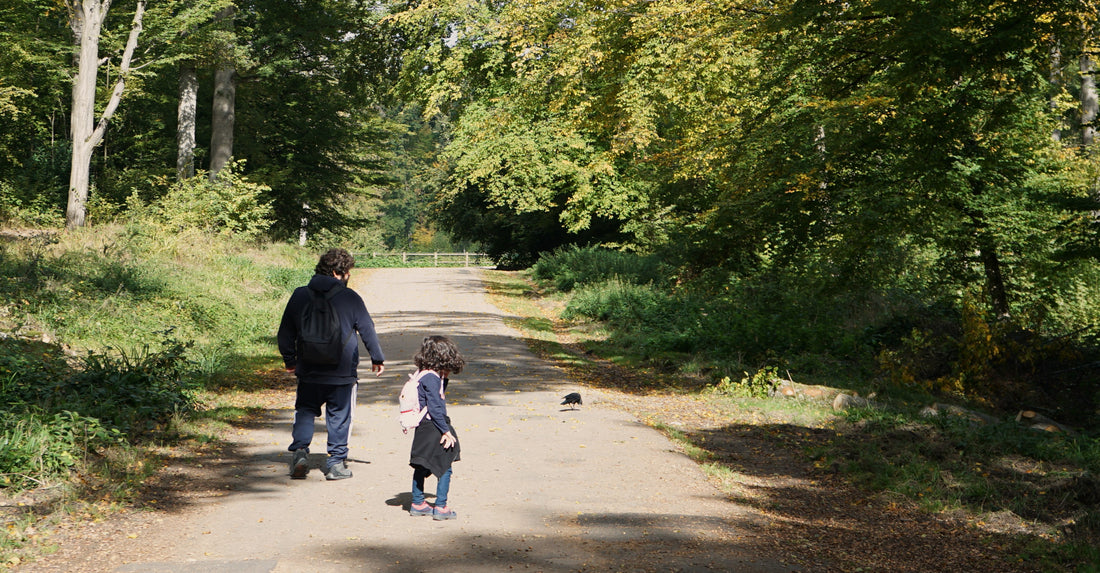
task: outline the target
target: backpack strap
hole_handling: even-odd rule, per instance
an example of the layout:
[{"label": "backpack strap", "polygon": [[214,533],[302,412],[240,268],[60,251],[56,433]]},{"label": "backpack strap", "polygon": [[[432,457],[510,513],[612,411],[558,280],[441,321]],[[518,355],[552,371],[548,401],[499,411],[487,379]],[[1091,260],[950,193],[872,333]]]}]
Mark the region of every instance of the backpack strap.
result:
[{"label": "backpack strap", "polygon": [[[417,380],[418,385],[420,380],[425,374],[430,373],[434,374],[440,378],[440,385],[439,394],[441,399],[445,400],[444,382],[441,374],[433,370],[426,370],[422,371],[418,371]],[[430,415],[427,414],[427,409],[426,404],[424,408],[424,413],[427,419],[431,419]]]}]

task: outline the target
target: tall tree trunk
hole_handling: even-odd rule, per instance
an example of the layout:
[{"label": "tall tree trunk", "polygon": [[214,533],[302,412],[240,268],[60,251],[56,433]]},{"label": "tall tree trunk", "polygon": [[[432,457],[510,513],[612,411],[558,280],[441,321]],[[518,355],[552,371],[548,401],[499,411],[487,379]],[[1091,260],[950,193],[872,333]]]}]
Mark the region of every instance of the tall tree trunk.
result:
[{"label": "tall tree trunk", "polygon": [[[1100,108],[1095,77],[1096,69],[1095,63],[1090,46],[1094,44],[1092,36],[1092,29],[1085,28],[1086,38],[1084,48],[1080,57],[1080,74],[1081,78],[1080,95],[1082,134],[1082,147],[1085,153],[1093,155],[1096,132],[1095,124]],[[1100,201],[1100,181],[1094,178],[1092,182],[1091,193],[1094,200]],[[1100,219],[1100,210],[1092,210],[1094,220]]]},{"label": "tall tree trunk", "polygon": [[[212,182],[220,171],[232,159],[235,118],[235,104],[236,70],[232,61],[226,61],[219,64],[215,72],[215,79],[211,126],[210,160],[209,177]],[[234,7],[230,6],[220,12],[219,19],[232,30],[233,25]],[[233,46],[224,46],[225,54],[233,54]]]},{"label": "tall tree trunk", "polygon": [[98,49],[100,33],[111,4],[111,0],[69,0],[66,4],[75,40],[79,43],[77,70],[73,86],[71,124],[72,150],[68,202],[66,212],[66,225],[70,230],[85,225],[86,208],[89,190],[91,156],[96,146],[102,142],[108,122],[118,107],[129,74],[132,57],[141,31],[145,0],[138,0],[130,33],[124,50],[120,67],[120,76],[97,124],[95,118],[96,77],[99,65]]},{"label": "tall tree trunk", "polygon": [[77,71],[73,83],[70,123],[72,147],[68,203],[66,213],[67,228],[84,226],[89,183],[91,157],[94,147],[93,141],[96,77],[98,69],[98,43],[103,20],[110,5],[110,1],[100,2],[90,0],[70,2],[68,6],[70,11],[70,24],[74,34],[74,40],[78,44]]},{"label": "tall tree trunk", "polygon": [[[1056,40],[1051,49],[1050,59],[1051,63],[1049,79],[1051,86],[1051,95],[1049,105],[1052,112],[1060,114],[1058,100],[1062,86],[1061,53],[1061,46]],[[1061,119],[1058,124],[1054,129],[1052,135],[1052,140],[1060,142],[1062,138],[1062,134],[1063,124]]]},{"label": "tall tree trunk", "polygon": [[303,202],[302,205],[303,213],[300,219],[299,242],[299,246],[305,246],[308,239],[308,229],[310,209],[308,202]]},{"label": "tall tree trunk", "polygon": [[210,168],[210,180],[215,179],[218,173],[228,163],[232,156],[235,118],[235,68],[231,67],[217,69],[215,76],[215,84],[212,121],[212,132],[210,148],[211,157]]},{"label": "tall tree trunk", "polygon": [[196,140],[196,119],[198,82],[196,69],[192,63],[186,63],[181,66],[179,80],[179,101],[177,119],[177,174],[179,181],[195,176],[194,155]]},{"label": "tall tree trunk", "polygon": [[1098,102],[1095,75],[1095,65],[1091,54],[1087,50],[1080,56],[1080,71],[1081,77],[1080,100],[1081,107],[1082,141],[1083,146],[1087,148],[1091,147],[1095,141],[1096,128],[1094,124],[1097,118],[1098,110]]}]

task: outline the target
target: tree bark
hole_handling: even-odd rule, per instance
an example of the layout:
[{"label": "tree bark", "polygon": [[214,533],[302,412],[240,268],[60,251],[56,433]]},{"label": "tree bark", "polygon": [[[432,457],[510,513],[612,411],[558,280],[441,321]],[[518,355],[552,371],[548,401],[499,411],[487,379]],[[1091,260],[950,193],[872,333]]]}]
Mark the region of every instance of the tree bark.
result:
[{"label": "tree bark", "polygon": [[235,117],[235,68],[231,67],[217,69],[215,76],[215,85],[212,120],[212,132],[210,148],[211,157],[210,170],[210,180],[215,179],[218,173],[232,158]]},{"label": "tree bark", "polygon": [[299,246],[305,246],[308,239],[308,229],[310,209],[308,202],[303,202],[302,205],[303,213],[300,220],[299,239]]},{"label": "tree bark", "polygon": [[66,3],[75,40],[79,43],[79,52],[72,94],[72,112],[71,119],[72,153],[68,202],[66,212],[66,225],[68,229],[82,227],[85,223],[89,186],[91,157],[94,150],[102,141],[109,121],[119,104],[130,69],[131,60],[141,31],[145,2],[138,0],[130,33],[123,54],[119,70],[119,78],[97,125],[95,119],[96,78],[99,65],[98,49],[100,33],[111,4],[111,0],[71,0]]},{"label": "tree bark", "polygon": [[1086,148],[1092,147],[1095,139],[1096,129],[1094,124],[1098,113],[1098,102],[1095,75],[1095,67],[1092,56],[1088,51],[1081,54],[1080,61],[1081,87],[1080,92],[1082,135],[1082,145]]},{"label": "tree bark", "polygon": [[94,113],[96,78],[98,67],[98,46],[102,22],[110,5],[110,1],[101,2],[88,0],[69,2],[70,24],[78,47],[77,70],[73,83],[70,124],[72,147],[69,190],[66,217],[67,227],[71,229],[84,225],[89,182],[91,157],[94,146],[91,137],[94,130]]},{"label": "tree bark", "polygon": [[[209,177],[211,181],[215,180],[219,172],[232,159],[234,138],[236,71],[233,61],[227,61],[219,64],[215,72],[214,96],[212,109]],[[229,6],[218,15],[231,29],[233,25],[234,7]],[[234,46],[225,46],[225,54],[231,54]]]},{"label": "tree bark", "polygon": [[188,63],[181,66],[179,81],[179,102],[177,118],[177,174],[179,181],[190,178],[195,176],[194,155],[196,140],[196,119],[198,82],[196,70],[193,64]]},{"label": "tree bark", "polygon": [[[1051,49],[1051,64],[1049,80],[1051,85],[1051,96],[1049,105],[1051,110],[1061,116],[1059,112],[1058,97],[1062,86],[1061,53],[1061,49],[1059,43],[1055,42]],[[1062,141],[1062,133],[1063,127],[1061,119],[1058,124],[1054,129],[1052,135],[1052,140],[1058,142]]]}]

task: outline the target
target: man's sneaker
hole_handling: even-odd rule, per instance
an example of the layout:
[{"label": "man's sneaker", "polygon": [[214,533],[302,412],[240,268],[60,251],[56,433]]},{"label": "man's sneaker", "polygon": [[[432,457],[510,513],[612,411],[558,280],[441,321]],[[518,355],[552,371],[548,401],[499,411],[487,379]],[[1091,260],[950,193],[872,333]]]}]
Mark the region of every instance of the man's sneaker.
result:
[{"label": "man's sneaker", "polygon": [[432,514],[434,520],[448,520],[457,518],[457,513],[447,507],[439,508],[441,507],[436,507]]},{"label": "man's sneaker", "polygon": [[413,504],[410,507],[409,513],[413,516],[423,516],[432,515],[434,510],[432,506],[425,502],[424,501],[421,505]]},{"label": "man's sneaker", "polygon": [[326,478],[328,480],[338,480],[351,478],[352,474],[351,470],[347,468],[346,463],[341,461],[328,467]]},{"label": "man's sneaker", "polygon": [[304,479],[308,474],[310,467],[309,468],[308,450],[302,448],[294,451],[292,460],[290,466],[291,479]]}]

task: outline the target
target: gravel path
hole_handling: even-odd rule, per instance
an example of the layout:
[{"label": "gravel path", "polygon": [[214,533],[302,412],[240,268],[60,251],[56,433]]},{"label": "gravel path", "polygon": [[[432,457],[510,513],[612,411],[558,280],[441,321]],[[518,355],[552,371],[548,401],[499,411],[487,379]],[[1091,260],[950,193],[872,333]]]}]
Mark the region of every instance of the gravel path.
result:
[{"label": "gravel path", "polygon": [[[488,302],[477,269],[382,269],[356,272],[351,286],[362,294],[376,322],[387,357],[385,374],[378,379],[363,368],[350,450],[352,479],[328,483],[317,468],[304,480],[289,480],[287,469],[292,404],[273,411],[263,423],[241,429],[221,463],[230,480],[222,491],[194,499],[181,511],[140,513],[126,523],[100,526],[113,543],[75,555],[63,545],[58,555],[24,567],[26,571],[182,572],[419,571],[704,571],[781,572],[799,569],[751,553],[751,524],[760,522],[755,514],[729,501],[707,482],[701,470],[658,433],[618,409],[601,406],[601,394],[569,380],[563,372],[531,354],[519,334],[505,325],[501,311]],[[411,436],[402,435],[396,421],[396,396],[424,334],[451,335],[467,358],[468,368],[453,379],[448,396],[449,412],[461,438],[463,459],[455,465],[450,498],[459,518],[445,523],[407,515],[411,470],[407,464]],[[313,468],[323,465],[324,427],[319,419],[312,457]],[[574,390],[583,393],[585,404],[574,411],[559,405],[563,395]],[[434,492],[435,478],[428,478],[427,492]]]}]

